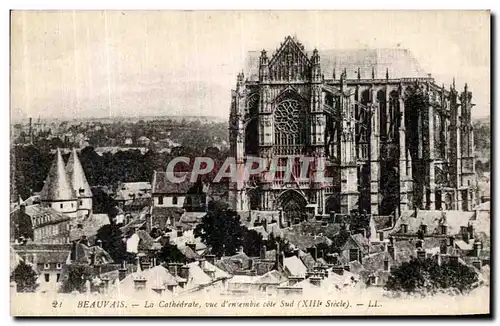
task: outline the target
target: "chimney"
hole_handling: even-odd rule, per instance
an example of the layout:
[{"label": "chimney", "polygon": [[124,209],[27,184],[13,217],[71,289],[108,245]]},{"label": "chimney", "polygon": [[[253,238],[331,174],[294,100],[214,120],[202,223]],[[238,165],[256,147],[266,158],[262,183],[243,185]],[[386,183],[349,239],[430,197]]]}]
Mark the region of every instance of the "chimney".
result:
[{"label": "chimney", "polygon": [[152,289],[152,290],[161,296],[165,293],[166,290],[165,287],[161,286],[153,288]]},{"label": "chimney", "polygon": [[198,261],[199,267],[203,270],[207,268],[205,268],[206,266],[205,261],[207,261],[203,258],[199,258]]},{"label": "chimney", "polygon": [[481,241],[480,240],[476,240],[473,245],[473,254],[475,257],[479,257],[481,254],[482,247],[483,245]]},{"label": "chimney", "polygon": [[168,270],[171,275],[176,276],[177,276],[177,264],[175,263],[170,263],[166,266],[168,266]]},{"label": "chimney", "polygon": [[243,254],[244,252],[244,247],[240,245],[239,248],[238,252],[239,254]]},{"label": "chimney", "polygon": [[187,280],[189,277],[189,271],[190,267],[188,265],[184,265],[180,267],[179,276],[182,278]]},{"label": "chimney", "polygon": [[266,232],[268,231],[268,222],[266,218],[264,218],[262,223],[263,227]]},{"label": "chimney", "polygon": [[182,237],[183,236],[183,232],[182,228],[178,228],[176,232],[176,236],[178,237]]},{"label": "chimney", "polygon": [[265,245],[263,245],[260,249],[259,258],[261,259],[265,259],[265,257],[266,249],[267,249]]},{"label": "chimney", "polygon": [[321,284],[322,278],[318,276],[311,276],[309,279],[310,283],[315,286],[320,286]]},{"label": "chimney", "polygon": [[145,278],[138,276],[140,277],[135,278],[134,281],[134,289],[137,291],[142,291],[146,289],[146,285],[147,281]]},{"label": "chimney", "polygon": [[170,243],[170,236],[167,234],[163,234],[160,240],[160,243],[162,247],[163,247],[168,244]]},{"label": "chimney", "polygon": [[390,255],[392,259],[396,261],[396,251],[395,246],[391,244],[387,247],[388,249],[389,255]]},{"label": "chimney", "polygon": [[333,268],[332,266],[332,271],[337,274],[339,275],[343,275],[344,273],[344,268],[341,266],[334,266]]},{"label": "chimney", "polygon": [[205,258],[207,262],[213,265],[215,265],[215,255],[211,254],[210,255],[206,255]]},{"label": "chimney", "polygon": [[446,240],[442,240],[440,246],[440,254],[447,254],[447,252],[448,244]]},{"label": "chimney", "polygon": [[482,264],[481,260],[477,260],[479,261],[473,261],[472,264],[476,269],[481,270]]},{"label": "chimney", "polygon": [[120,268],[118,272],[119,272],[119,281],[123,280],[126,277],[128,269],[127,270],[127,265],[126,261],[122,261],[121,267]]},{"label": "chimney", "polygon": [[317,261],[318,255],[318,250],[316,246],[315,246],[313,247],[312,248],[312,255],[315,261],[316,259]]},{"label": "chimney", "polygon": [[289,280],[289,285],[292,286],[304,280],[304,277],[296,276],[291,276],[287,279]]}]

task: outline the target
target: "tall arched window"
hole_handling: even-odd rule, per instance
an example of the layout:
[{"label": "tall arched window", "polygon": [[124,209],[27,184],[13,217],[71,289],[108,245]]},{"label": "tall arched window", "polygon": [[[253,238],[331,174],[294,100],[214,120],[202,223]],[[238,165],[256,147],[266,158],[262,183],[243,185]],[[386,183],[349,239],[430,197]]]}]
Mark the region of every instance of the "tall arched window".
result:
[{"label": "tall arched window", "polygon": [[276,108],[274,114],[275,138],[275,154],[282,155],[295,155],[300,154],[305,143],[305,133],[306,119],[305,112],[300,104],[300,102],[294,99],[287,99],[280,102]]}]

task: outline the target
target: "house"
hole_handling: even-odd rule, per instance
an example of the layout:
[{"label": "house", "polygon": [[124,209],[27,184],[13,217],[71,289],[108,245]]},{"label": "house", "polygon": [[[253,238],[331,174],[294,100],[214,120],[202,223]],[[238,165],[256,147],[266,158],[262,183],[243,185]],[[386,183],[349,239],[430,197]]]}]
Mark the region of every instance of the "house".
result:
[{"label": "house", "polygon": [[72,248],[72,244],[49,244],[27,243],[25,244],[13,244],[12,247],[16,254],[26,263],[32,266],[34,270],[38,275],[37,281],[40,285],[38,290],[44,292],[56,292],[62,280],[61,276],[63,272],[63,268],[69,263],[69,259]]},{"label": "house", "polygon": [[50,207],[44,207],[40,205],[34,205],[26,206],[24,203],[19,206],[10,214],[11,224],[11,241],[15,241],[21,237],[32,240],[36,243],[59,244],[69,243],[70,237],[70,217]]},{"label": "house", "polygon": [[120,208],[124,208],[125,206],[129,206],[135,201],[133,200],[144,199],[149,200],[151,197],[151,191],[152,187],[150,182],[123,182],[119,184],[119,185],[115,193],[114,198],[117,202]]},{"label": "house", "polygon": [[[183,208],[189,211],[205,211],[206,205],[206,195],[204,185],[200,182],[191,182],[190,174],[186,172],[176,172],[172,175],[166,172],[159,171],[155,171],[153,178],[152,187],[153,207],[174,207]],[[179,178],[183,179],[177,181],[173,178]]]}]

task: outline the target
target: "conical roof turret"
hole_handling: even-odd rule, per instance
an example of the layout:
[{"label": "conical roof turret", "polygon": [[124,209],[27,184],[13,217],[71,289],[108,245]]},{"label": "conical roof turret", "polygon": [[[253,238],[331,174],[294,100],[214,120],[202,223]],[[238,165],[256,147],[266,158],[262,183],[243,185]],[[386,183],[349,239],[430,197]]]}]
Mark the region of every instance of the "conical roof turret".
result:
[{"label": "conical roof turret", "polygon": [[64,161],[61,154],[59,147],[56,152],[56,156],[52,165],[50,169],[44,185],[40,194],[41,201],[53,201],[70,200],[75,199],[74,193],[70,186],[65,169]]},{"label": "conical roof turret", "polygon": [[66,167],[66,171],[70,185],[75,194],[79,197],[92,197],[92,192],[89,185],[87,180],[82,166],[75,148],[71,153]]}]

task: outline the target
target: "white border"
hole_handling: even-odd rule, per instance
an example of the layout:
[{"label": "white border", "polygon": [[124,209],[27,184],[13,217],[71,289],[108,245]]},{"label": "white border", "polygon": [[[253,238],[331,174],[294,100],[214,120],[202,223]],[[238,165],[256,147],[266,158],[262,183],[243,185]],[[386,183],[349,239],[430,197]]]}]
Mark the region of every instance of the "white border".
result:
[{"label": "white border", "polygon": [[[7,243],[9,236],[9,228],[7,228],[9,195],[9,140],[9,9],[64,9],[68,10],[89,9],[180,9],[184,10],[205,9],[243,9],[247,10],[252,9],[355,9],[451,9],[490,9],[498,14],[499,1],[476,0],[472,1],[451,1],[421,0],[415,3],[411,3],[400,0],[359,1],[353,0],[338,2],[327,2],[311,0],[303,1],[288,1],[281,3],[272,3],[268,0],[255,0],[243,2],[231,1],[198,1],[186,0],[168,4],[157,1],[135,1],[125,0],[112,2],[91,0],[74,2],[64,1],[11,1],[7,0],[1,2],[1,31],[0,35],[2,43],[0,74],[2,83],[1,92],[3,107],[0,119],[2,125],[0,143],[0,148],[4,158],[1,162],[0,175],[1,195],[3,206],[4,225],[0,228],[5,244],[2,248],[0,261],[7,262],[9,253]],[[2,310],[2,321],[9,318],[6,324],[10,325],[16,322],[10,317],[8,282],[6,282],[8,275],[7,263],[3,263],[1,268],[2,290],[1,304]],[[95,324],[100,325],[121,323],[123,320],[90,320]],[[257,322],[261,324],[268,324],[289,321],[271,320],[236,321],[237,323],[246,322]],[[55,321],[82,325],[90,321],[81,319]],[[182,321],[166,320],[155,320],[159,322],[173,324],[182,322],[188,324],[199,320],[186,320]],[[154,322],[154,320],[134,320],[130,323],[137,324],[144,322]],[[495,120],[492,124],[500,125],[500,115],[496,114]],[[339,319],[331,321],[324,319],[320,322],[335,323],[341,323]],[[425,323],[441,323],[446,321],[434,321],[426,320]],[[500,234],[498,221],[496,225],[495,234]],[[31,320],[23,322],[28,325],[39,321]],[[495,40],[498,30],[498,21],[494,32]],[[404,320],[404,323],[420,322],[418,320],[414,321]],[[498,253],[495,249],[495,261],[498,261]],[[497,75],[498,65],[492,75]],[[235,322],[235,320],[226,320],[223,322]],[[491,108],[492,113],[497,108]],[[296,320],[301,323],[306,320]],[[498,54],[493,59],[498,59]],[[500,198],[495,198],[496,203]],[[207,319],[200,322],[208,322]],[[383,319],[378,321],[385,323]],[[361,321],[350,321],[356,323]],[[45,322],[55,322],[51,320]],[[466,321],[472,323],[475,321]]]}]

